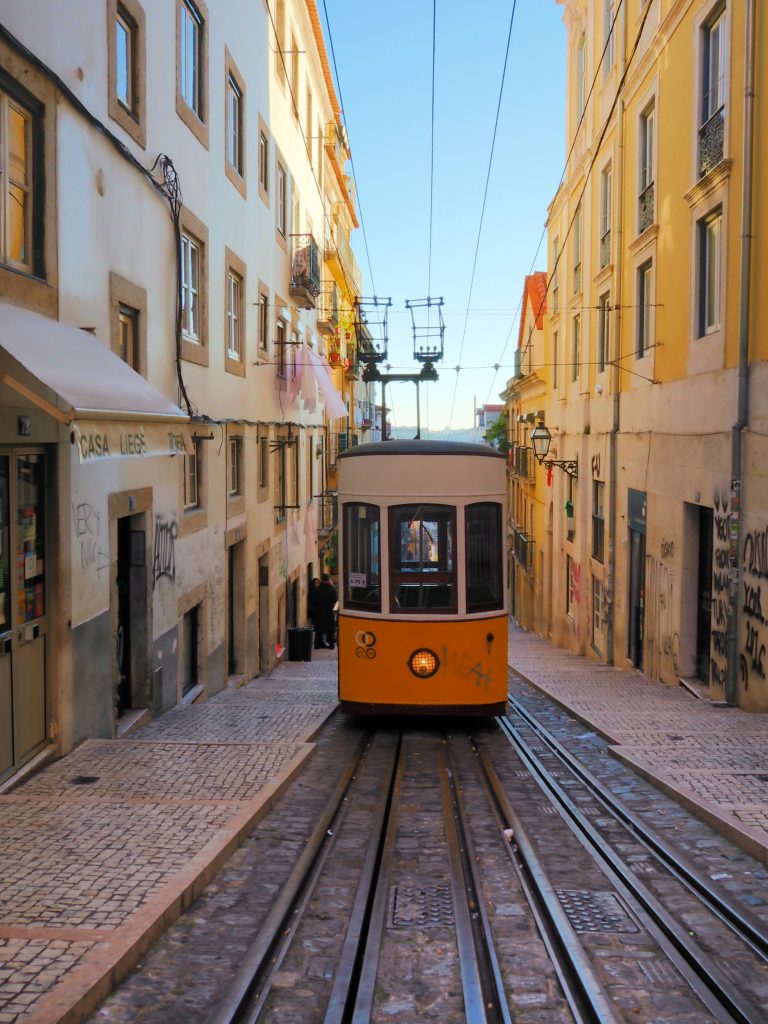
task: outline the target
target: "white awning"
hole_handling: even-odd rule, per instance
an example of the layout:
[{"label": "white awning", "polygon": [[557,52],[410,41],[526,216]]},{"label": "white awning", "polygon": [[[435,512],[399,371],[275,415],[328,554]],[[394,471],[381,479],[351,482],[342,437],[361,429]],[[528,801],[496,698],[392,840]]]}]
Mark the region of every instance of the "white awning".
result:
[{"label": "white awning", "polygon": [[348,417],[348,411],[340,394],[333,384],[331,367],[326,360],[305,345],[302,349],[301,357],[304,362],[304,368],[307,378],[316,382],[320,397],[324,401],[329,419],[340,419]]},{"label": "white awning", "polygon": [[[189,417],[175,404],[90,333],[4,302],[0,302],[0,380],[61,422],[70,423],[74,420],[134,420],[188,423]],[[20,380],[14,361],[54,394],[54,402]]]}]

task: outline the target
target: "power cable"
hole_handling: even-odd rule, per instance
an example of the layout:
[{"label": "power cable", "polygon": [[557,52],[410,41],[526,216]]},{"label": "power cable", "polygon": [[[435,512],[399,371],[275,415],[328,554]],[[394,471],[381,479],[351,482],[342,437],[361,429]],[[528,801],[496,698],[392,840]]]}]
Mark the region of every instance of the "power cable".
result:
[{"label": "power cable", "polygon": [[[488,191],[503,93],[508,61],[512,29],[516,12],[517,0],[513,0],[500,85],[488,164],[474,256],[467,302],[467,308],[459,353],[458,364],[460,368],[466,334],[469,311],[473,289]],[[458,372],[457,372],[452,399],[448,428],[451,427],[458,383]]]},{"label": "power cable", "polygon": [[432,255],[433,225],[434,164],[434,140],[435,118],[435,69],[436,47],[436,0],[433,0],[432,45],[432,71],[431,94],[431,143],[430,166],[430,190],[429,213],[429,241],[428,264],[428,276],[427,297],[431,296],[431,277]]}]

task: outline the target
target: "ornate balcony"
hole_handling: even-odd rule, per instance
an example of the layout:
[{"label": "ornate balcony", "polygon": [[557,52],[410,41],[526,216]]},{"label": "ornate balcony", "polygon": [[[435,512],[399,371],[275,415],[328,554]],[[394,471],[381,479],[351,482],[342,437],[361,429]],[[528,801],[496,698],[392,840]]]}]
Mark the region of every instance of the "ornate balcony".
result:
[{"label": "ornate balcony", "polygon": [[699,176],[703,177],[723,160],[724,152],[724,136],[725,132],[724,115],[724,107],[722,107],[699,128]]},{"label": "ornate balcony", "polygon": [[651,182],[640,194],[638,198],[638,233],[641,234],[654,223],[655,213],[655,183]]},{"label": "ornate balcony", "polygon": [[339,323],[339,291],[336,284],[324,283],[319,294],[317,304],[317,326],[319,331],[326,335],[333,335]]},{"label": "ornate balcony", "polygon": [[289,291],[290,295],[299,300],[299,304],[308,309],[315,308],[317,297],[320,292],[320,256],[318,246],[311,234],[296,234],[291,236],[293,244],[292,270]]}]

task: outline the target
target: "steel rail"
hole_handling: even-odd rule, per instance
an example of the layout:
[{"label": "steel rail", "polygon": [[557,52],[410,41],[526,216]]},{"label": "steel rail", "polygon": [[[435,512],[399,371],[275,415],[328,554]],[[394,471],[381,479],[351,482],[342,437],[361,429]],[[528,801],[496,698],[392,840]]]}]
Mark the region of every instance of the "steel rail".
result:
[{"label": "steel rail", "polygon": [[503,733],[514,746],[523,763],[585,847],[592,849],[600,866],[627,903],[643,921],[644,926],[659,944],[667,956],[704,1004],[718,1021],[742,1024],[764,1024],[765,1013],[746,999],[724,975],[712,960],[665,909],[660,902],[591,824],[525,742],[509,720],[502,717],[497,719]]},{"label": "steel rail", "polygon": [[[506,1024],[512,1024],[506,994],[491,927],[482,893],[482,887],[476,867],[476,860],[462,792],[457,780],[457,774],[451,750],[452,739],[448,736],[446,746],[438,751],[438,760],[441,782],[441,791],[451,867],[452,885],[455,911],[460,907],[460,913],[455,914],[462,978],[466,976],[469,983],[464,985],[464,996],[467,1021],[487,1021],[486,1009],[495,1008],[496,1017]],[[481,966],[474,952],[478,945],[482,947],[488,975],[484,982]],[[471,904],[476,908],[478,926],[473,930]]]},{"label": "steel rail", "polygon": [[[572,1013],[577,1024],[618,1024],[619,1019],[603,986],[595,974],[586,951],[567,916],[549,879],[535,844],[515,812],[487,755],[478,749],[479,758],[478,775],[490,792],[490,804],[509,857],[530,907]],[[507,834],[510,828],[513,834],[511,838]]]},{"label": "steel rail", "polygon": [[768,929],[763,921],[743,907],[738,905],[718,886],[697,869],[661,836],[634,813],[568,751],[518,698],[509,695],[508,702],[533,731],[593,793],[609,812],[661,861],[670,872],[722,919],[727,926],[759,956],[768,961]]},{"label": "steel rail", "polygon": [[[388,879],[391,862],[391,845],[387,849],[387,841],[395,816],[402,784],[402,732],[395,751],[390,785],[382,788],[375,814],[375,823],[366,853],[354,902],[324,1019],[324,1024],[339,1024],[346,1019],[351,993],[356,992],[355,998],[367,1007],[373,1004],[373,984],[361,984],[361,973],[359,960],[361,947],[365,948],[366,954],[374,964],[378,964],[378,955],[383,927],[383,918],[372,891],[375,880],[378,894],[382,872]],[[386,906],[386,886],[384,886],[384,906]]]},{"label": "steel rail", "polygon": [[209,1024],[231,1024],[241,1018],[257,982],[283,934],[288,932],[292,935],[298,923],[297,907],[305,902],[319,876],[322,862],[333,844],[335,829],[331,828],[347,811],[345,799],[352,786],[364,755],[371,749],[373,733],[364,734],[352,758],[342,774],[303,850],[263,924],[249,946],[237,971],[209,1020]]}]

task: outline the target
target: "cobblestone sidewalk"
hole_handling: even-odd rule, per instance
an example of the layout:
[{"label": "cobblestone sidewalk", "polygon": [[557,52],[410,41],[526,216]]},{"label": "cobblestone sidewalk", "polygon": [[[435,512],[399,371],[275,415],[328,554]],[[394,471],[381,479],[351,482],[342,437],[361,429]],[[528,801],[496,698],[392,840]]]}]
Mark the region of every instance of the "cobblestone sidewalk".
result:
[{"label": "cobblestone sidewalk", "polygon": [[218,695],[205,702],[174,709],[124,740],[91,740],[0,800],[0,1024],[51,1024],[82,1019],[130,968],[144,951],[194,899],[314,748],[309,739],[336,705],[336,659],[323,651],[312,663],[283,663],[272,675]]},{"label": "cobblestone sidewalk", "polygon": [[637,671],[602,665],[584,657],[575,656],[511,624],[509,635],[509,667],[611,741],[613,754],[664,790],[752,855],[768,863],[768,714],[747,714],[739,709],[719,707],[684,690],[650,679]]}]

